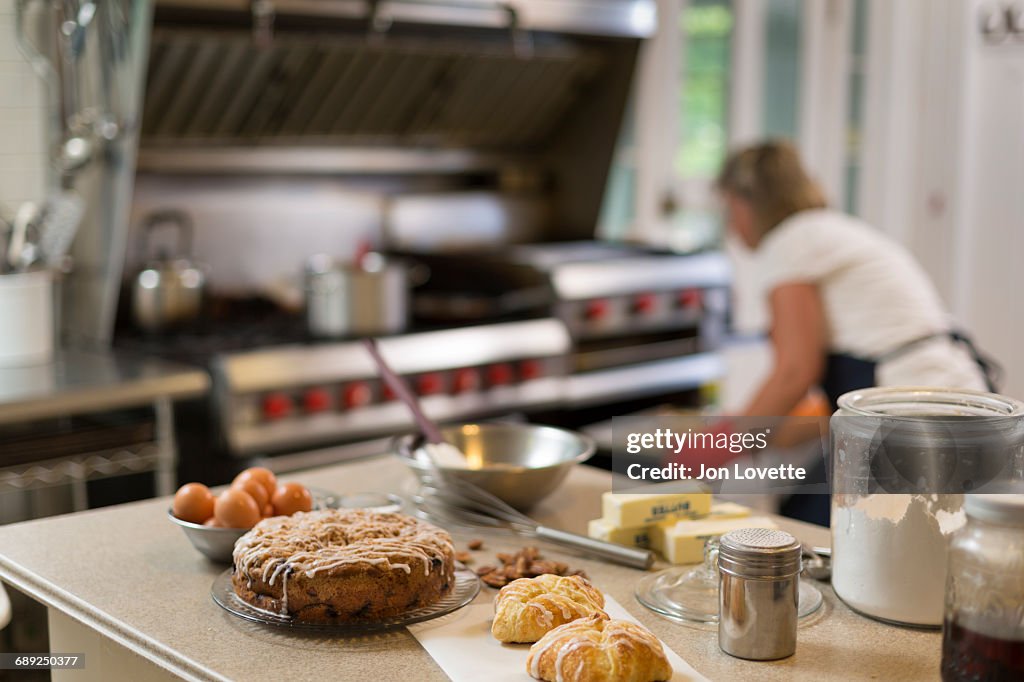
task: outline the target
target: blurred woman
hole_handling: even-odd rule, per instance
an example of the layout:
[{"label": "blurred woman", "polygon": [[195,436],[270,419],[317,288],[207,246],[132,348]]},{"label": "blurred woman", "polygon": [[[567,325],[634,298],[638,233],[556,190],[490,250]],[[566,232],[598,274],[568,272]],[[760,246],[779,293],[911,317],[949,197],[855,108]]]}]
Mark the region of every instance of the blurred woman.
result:
[{"label": "blurred woman", "polygon": [[[740,416],[777,416],[789,414],[815,385],[823,389],[834,411],[840,394],[872,386],[922,386],[994,390],[990,367],[962,334],[955,330],[937,292],[925,272],[905,248],[861,220],[828,208],[821,188],[808,176],[795,149],[786,142],[770,141],[734,152],[726,161],[716,184],[724,206],[727,229],[753,251],[756,277],[767,298],[774,360],[772,370]],[[827,501],[808,494],[791,499],[792,515],[827,523]],[[811,505],[815,510],[799,509]]]}]

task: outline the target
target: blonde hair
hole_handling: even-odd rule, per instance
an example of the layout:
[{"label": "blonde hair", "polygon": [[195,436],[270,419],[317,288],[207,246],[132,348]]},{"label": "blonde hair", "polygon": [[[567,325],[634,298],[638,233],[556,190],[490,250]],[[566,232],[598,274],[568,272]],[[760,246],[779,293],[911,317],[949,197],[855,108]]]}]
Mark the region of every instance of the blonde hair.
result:
[{"label": "blonde hair", "polygon": [[806,173],[796,149],[787,141],[772,140],[735,151],[726,159],[715,184],[719,190],[737,195],[750,203],[754,213],[757,228],[763,235],[790,216],[804,210],[825,208],[827,204],[821,187]]}]

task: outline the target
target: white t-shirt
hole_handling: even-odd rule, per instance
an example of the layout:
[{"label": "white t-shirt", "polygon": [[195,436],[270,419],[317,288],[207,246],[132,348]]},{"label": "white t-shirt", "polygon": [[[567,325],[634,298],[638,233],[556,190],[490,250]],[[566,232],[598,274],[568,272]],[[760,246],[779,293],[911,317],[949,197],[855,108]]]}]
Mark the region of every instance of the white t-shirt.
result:
[{"label": "white t-shirt", "polygon": [[[790,283],[816,283],[823,301],[831,351],[874,360],[908,343],[951,328],[949,317],[930,279],[908,251],[862,221],[833,210],[807,210],[790,217],[769,232],[754,253],[758,280],[766,295],[779,285]],[[984,378],[964,347],[946,338],[935,338],[880,363],[876,370],[877,385],[927,386],[985,390]]]}]

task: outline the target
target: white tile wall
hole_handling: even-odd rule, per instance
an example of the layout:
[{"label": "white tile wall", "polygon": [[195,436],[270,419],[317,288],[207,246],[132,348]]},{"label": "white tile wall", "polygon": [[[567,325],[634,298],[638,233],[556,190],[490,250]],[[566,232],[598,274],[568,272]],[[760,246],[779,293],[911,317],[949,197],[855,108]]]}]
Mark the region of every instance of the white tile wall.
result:
[{"label": "white tile wall", "polygon": [[15,0],[0,0],[0,201],[6,214],[12,212],[20,203],[30,200],[37,201],[43,198],[45,191],[46,150],[45,145],[44,86],[18,47],[15,33],[14,8]]}]

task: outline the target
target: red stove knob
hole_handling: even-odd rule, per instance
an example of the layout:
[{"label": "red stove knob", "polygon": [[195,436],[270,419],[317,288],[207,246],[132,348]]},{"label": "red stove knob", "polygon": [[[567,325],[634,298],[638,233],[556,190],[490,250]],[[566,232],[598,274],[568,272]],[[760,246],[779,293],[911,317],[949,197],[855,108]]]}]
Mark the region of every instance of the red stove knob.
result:
[{"label": "red stove knob", "polygon": [[519,368],[519,372],[521,379],[525,381],[539,378],[543,376],[544,372],[543,364],[540,360],[534,359],[520,361]]},{"label": "red stove knob", "polygon": [[[372,392],[368,383],[364,382],[354,382],[346,385],[342,392],[342,404],[347,409],[351,409],[366,406],[372,401]],[[383,398],[387,400],[393,399],[393,397],[387,397],[387,391],[385,389]]]},{"label": "red stove knob", "polygon": [[262,413],[264,418],[268,420],[274,420],[289,416],[292,412],[293,404],[291,397],[283,393],[272,393],[264,396],[262,402]]},{"label": "red stove knob", "polygon": [[690,309],[695,309],[700,307],[702,299],[702,295],[699,289],[690,289],[679,292],[678,299],[678,303],[680,307]]},{"label": "red stove knob", "polygon": [[499,363],[491,366],[487,368],[487,381],[490,386],[497,386],[506,385],[512,382],[514,377],[514,373],[511,365],[504,363]]},{"label": "red stove knob", "polygon": [[318,413],[328,410],[331,406],[331,395],[326,389],[318,388],[316,389],[308,389],[303,395],[303,408],[308,413]]},{"label": "red stove knob", "polygon": [[453,389],[454,393],[458,394],[470,392],[478,390],[481,384],[481,379],[480,374],[476,369],[470,368],[463,368],[456,371],[453,378]]},{"label": "red stove knob", "polygon": [[584,318],[590,321],[597,321],[607,317],[610,311],[610,302],[606,299],[596,299],[587,302],[584,311]]},{"label": "red stove knob", "polygon": [[643,293],[635,296],[632,302],[632,312],[639,314],[646,314],[654,311],[657,306],[657,296],[652,293]]},{"label": "red stove knob", "polygon": [[430,373],[419,376],[416,383],[417,391],[420,395],[432,395],[440,393],[444,390],[444,381],[443,376],[439,373]]}]

